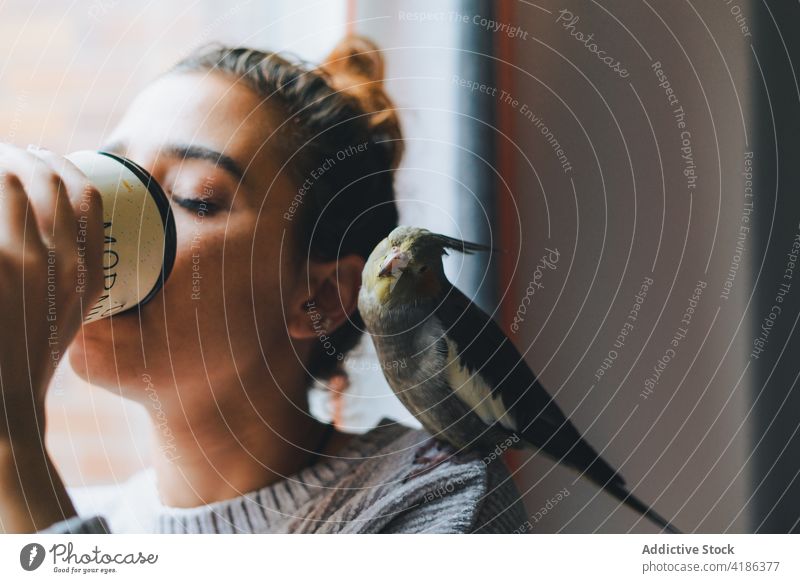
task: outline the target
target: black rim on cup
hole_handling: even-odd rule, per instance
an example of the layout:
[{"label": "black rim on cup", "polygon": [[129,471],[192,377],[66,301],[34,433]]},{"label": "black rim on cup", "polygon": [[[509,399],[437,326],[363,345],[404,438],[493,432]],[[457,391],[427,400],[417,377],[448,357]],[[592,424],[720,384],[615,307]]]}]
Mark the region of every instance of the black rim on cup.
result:
[{"label": "black rim on cup", "polygon": [[162,265],[161,274],[150,291],[137,305],[142,305],[148,302],[163,286],[171,272],[175,261],[177,240],[175,224],[168,198],[159,184],[146,170],[131,160],[109,152],[99,151],[98,154],[111,158],[123,165],[135,175],[147,188],[159,211],[162,220],[164,231],[164,256]]}]

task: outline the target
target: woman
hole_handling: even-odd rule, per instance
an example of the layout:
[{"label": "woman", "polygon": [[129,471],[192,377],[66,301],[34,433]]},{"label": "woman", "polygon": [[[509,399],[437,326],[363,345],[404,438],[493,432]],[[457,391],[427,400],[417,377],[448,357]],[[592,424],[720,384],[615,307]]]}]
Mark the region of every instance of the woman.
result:
[{"label": "woman", "polygon": [[[346,435],[310,416],[306,394],[312,379],[340,379],[343,357],[359,339],[361,322],[355,310],[361,274],[367,254],[397,223],[392,178],[403,147],[396,113],[382,86],[383,63],[375,46],[362,37],[347,37],[320,68],[312,69],[271,53],[242,48],[212,48],[193,53],[137,96],[104,148],[132,158],[149,171],[170,195],[178,233],[177,260],[163,291],[142,308],[80,327],[82,306],[89,305],[98,292],[102,230],[98,195],[72,165],[50,152],[0,146],[0,274],[8,284],[1,289],[3,337],[0,341],[0,373],[4,397],[0,417],[0,526],[7,532],[356,532],[499,532],[516,530],[526,519],[504,467],[464,454],[430,468],[419,453],[428,435],[386,422],[362,436]],[[83,379],[145,405],[157,430],[153,467],[116,486],[66,490],[43,446],[45,393],[56,356],[69,346],[69,363]],[[89,272],[84,297],[74,294],[79,253]],[[47,319],[49,283],[57,287],[56,322]],[[86,230],[85,250],[74,236],[79,225]]]}]

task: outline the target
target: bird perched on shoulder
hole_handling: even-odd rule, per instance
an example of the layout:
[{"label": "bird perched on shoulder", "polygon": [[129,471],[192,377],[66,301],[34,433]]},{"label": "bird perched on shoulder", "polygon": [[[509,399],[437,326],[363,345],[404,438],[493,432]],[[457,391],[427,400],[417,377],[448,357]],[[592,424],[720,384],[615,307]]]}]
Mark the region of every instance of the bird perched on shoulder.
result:
[{"label": "bird perched on shoulder", "polygon": [[375,247],[364,268],[358,303],[359,311],[372,338],[386,378],[397,397],[434,438],[445,442],[457,450],[492,450],[501,442],[539,449],[562,463],[575,469],[616,498],[648,518],[668,532],[679,532],[676,528],[628,491],[622,477],[588,444],[546,391],[513,344],[492,319],[447,280],[441,259],[450,249],[469,254],[491,248],[441,235],[419,228],[399,226]]}]

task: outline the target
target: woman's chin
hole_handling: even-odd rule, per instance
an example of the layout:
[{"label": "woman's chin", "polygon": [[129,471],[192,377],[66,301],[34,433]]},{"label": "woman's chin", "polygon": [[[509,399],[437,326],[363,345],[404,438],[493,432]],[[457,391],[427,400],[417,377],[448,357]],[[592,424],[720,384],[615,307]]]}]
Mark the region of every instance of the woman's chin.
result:
[{"label": "woman's chin", "polygon": [[133,362],[142,358],[139,320],[136,312],[116,316],[112,319],[108,318],[84,324],[70,346],[68,353],[69,363],[74,372],[82,379],[94,385],[106,387],[118,387],[125,384],[137,368]]}]

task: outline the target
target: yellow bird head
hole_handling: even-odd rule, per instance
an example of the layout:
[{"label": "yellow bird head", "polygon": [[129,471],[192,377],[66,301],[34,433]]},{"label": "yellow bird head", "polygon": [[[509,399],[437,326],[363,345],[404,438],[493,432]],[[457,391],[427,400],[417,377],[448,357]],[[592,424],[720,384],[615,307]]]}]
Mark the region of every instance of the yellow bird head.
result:
[{"label": "yellow bird head", "polygon": [[380,305],[413,303],[419,301],[439,297],[442,291],[449,283],[444,274],[442,259],[449,249],[455,250],[465,253],[482,250],[491,250],[491,247],[476,244],[434,233],[425,229],[407,226],[399,226],[377,245],[367,260],[362,276],[362,297]]}]

